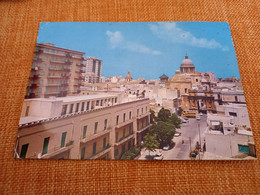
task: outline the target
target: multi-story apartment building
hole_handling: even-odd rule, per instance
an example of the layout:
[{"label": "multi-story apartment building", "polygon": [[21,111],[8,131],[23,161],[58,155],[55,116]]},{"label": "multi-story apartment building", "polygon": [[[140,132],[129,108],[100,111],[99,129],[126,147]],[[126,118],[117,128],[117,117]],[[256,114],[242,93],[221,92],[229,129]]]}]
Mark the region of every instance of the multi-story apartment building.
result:
[{"label": "multi-story apartment building", "polygon": [[35,98],[55,96],[63,97],[69,94],[79,93],[82,79],[82,73],[84,72],[83,57],[85,53],[62,48],[57,47],[53,44],[45,43],[40,44],[36,44],[36,48],[34,54],[33,62],[30,75],[25,98]]},{"label": "multi-story apartment building", "polygon": [[20,158],[53,158],[76,159],[119,159],[121,155],[135,145],[139,145],[150,127],[149,99],[137,99],[130,101],[126,101],[118,95],[100,94],[95,95],[79,96],[52,98],[38,98],[25,100],[23,105],[18,134],[16,149],[15,155]]},{"label": "multi-story apartment building", "polygon": [[102,60],[99,59],[94,57],[86,57],[84,63],[86,67],[85,80],[85,82],[92,83],[99,83],[101,78],[102,66]]}]

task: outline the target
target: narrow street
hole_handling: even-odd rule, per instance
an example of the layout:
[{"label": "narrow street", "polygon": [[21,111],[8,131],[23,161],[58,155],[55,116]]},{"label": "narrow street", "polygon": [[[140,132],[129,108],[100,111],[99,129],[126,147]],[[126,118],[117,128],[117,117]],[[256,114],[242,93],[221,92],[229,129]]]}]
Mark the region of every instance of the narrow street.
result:
[{"label": "narrow street", "polygon": [[[173,141],[175,142],[175,147],[167,151],[163,151],[164,160],[188,160],[190,159],[189,155],[190,151],[190,140],[188,139],[191,139],[191,148],[194,149],[195,147],[196,142],[199,141],[199,132],[200,132],[201,138],[201,144],[203,147],[204,141],[204,136],[203,136],[206,130],[207,125],[206,120],[206,116],[205,114],[202,116],[200,116],[201,120],[197,120],[194,118],[190,118],[187,123],[183,123],[181,124],[181,128],[176,131],[181,132],[181,136],[177,137],[174,137]],[[182,143],[182,140],[184,140],[184,143]],[[199,124],[200,126],[200,130],[199,129]]]}]

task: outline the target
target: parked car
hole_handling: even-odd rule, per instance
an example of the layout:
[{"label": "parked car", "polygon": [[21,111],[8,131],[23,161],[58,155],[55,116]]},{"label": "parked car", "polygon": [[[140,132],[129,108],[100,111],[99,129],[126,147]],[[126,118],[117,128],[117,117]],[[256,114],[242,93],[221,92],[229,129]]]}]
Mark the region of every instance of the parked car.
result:
[{"label": "parked car", "polygon": [[178,137],[182,135],[181,134],[180,132],[175,132],[174,137]]},{"label": "parked car", "polygon": [[198,114],[196,117],[196,120],[200,120],[200,116]]},{"label": "parked car", "polygon": [[161,153],[157,153],[154,157],[153,159],[156,160],[163,160],[163,154]]},{"label": "parked car", "polygon": [[199,113],[200,116],[203,116],[203,113]]},{"label": "parked car", "polygon": [[187,119],[186,121],[183,117],[179,117],[179,118],[181,121],[181,123],[187,123]]},{"label": "parked car", "polygon": [[168,151],[170,147],[168,144],[167,146],[163,147],[163,150]]}]

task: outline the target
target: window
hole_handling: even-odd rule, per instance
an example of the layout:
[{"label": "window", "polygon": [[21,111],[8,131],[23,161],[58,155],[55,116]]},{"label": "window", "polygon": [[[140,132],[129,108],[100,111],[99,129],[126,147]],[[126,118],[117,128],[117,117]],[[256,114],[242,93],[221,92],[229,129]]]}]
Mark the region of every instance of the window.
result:
[{"label": "window", "polygon": [[196,79],[196,82],[198,82],[198,79]]},{"label": "window", "polygon": [[45,62],[43,65],[44,69],[46,66]]},{"label": "window", "polygon": [[87,125],[86,124],[83,128],[83,133],[82,137],[83,139],[86,138],[87,129]]},{"label": "window", "polygon": [[185,88],[185,93],[187,93],[187,88]]},{"label": "window", "polygon": [[126,114],[124,112],[123,117],[123,122],[125,122],[125,120]]},{"label": "window", "polygon": [[43,84],[43,80],[40,80],[40,84],[42,85]]},{"label": "window", "polygon": [[60,115],[65,115],[67,111],[67,105],[63,105],[62,110],[62,114]]},{"label": "window", "polygon": [[93,154],[92,152],[93,155],[96,154],[96,142],[94,142],[93,145]]},{"label": "window", "polygon": [[116,125],[120,124],[119,123],[119,115],[117,115],[116,121]]},{"label": "window", "polygon": [[76,111],[74,112],[78,112],[80,103],[77,103],[76,106]]},{"label": "window", "polygon": [[84,111],[85,102],[82,102],[81,111]]},{"label": "window", "polygon": [[103,138],[103,149],[107,148],[106,147],[106,138],[107,137]]},{"label": "window", "polygon": [[125,127],[123,130],[123,139],[125,136]]},{"label": "window", "polygon": [[229,112],[230,117],[231,116],[233,116],[237,117],[237,113],[233,112]]},{"label": "window", "polygon": [[44,76],[45,74],[44,70],[43,72],[42,70],[41,75]]},{"label": "window", "polygon": [[238,144],[238,148],[239,152],[245,153],[249,154],[249,146],[245,145]]},{"label": "window", "polygon": [[62,134],[61,143],[61,147],[60,145],[61,148],[65,146],[65,143],[67,132],[63,132]]},{"label": "window", "polygon": [[115,103],[117,103],[117,98],[115,98]]},{"label": "window", "polygon": [[20,156],[20,158],[26,158],[26,156],[29,144],[25,144],[23,145],[22,146]]},{"label": "window", "polygon": [[104,124],[104,130],[108,129],[107,128],[107,119],[105,119]]},{"label": "window", "polygon": [[89,109],[90,102],[87,102],[87,105],[86,110],[90,110]]},{"label": "window", "polygon": [[42,88],[38,88],[38,93],[41,93],[42,92]]},{"label": "window", "polygon": [[129,113],[129,119],[133,118],[132,117],[131,114],[131,110]]},{"label": "window", "polygon": [[96,106],[99,106],[99,100],[96,101]]},{"label": "window", "polygon": [[114,151],[114,155],[115,157],[118,156],[118,149],[117,149]]},{"label": "window", "polygon": [[130,125],[129,127],[129,135],[131,135],[132,131],[132,129]]},{"label": "window", "polygon": [[70,112],[68,113],[72,113],[73,112],[73,108],[74,104],[71,104],[70,107]]},{"label": "window", "polygon": [[146,113],[148,109],[147,110],[147,105],[146,108]]},{"label": "window", "polygon": [[48,137],[44,139],[44,143],[43,146],[42,155],[46,154],[48,150],[48,146],[50,137]]},{"label": "window", "polygon": [[97,132],[98,124],[98,122],[95,122],[94,134],[98,133]]},{"label": "window", "polygon": [[85,157],[85,147],[81,149],[81,159],[82,161]]},{"label": "window", "polygon": [[116,142],[118,142],[118,132],[116,132]]},{"label": "window", "polygon": [[137,117],[139,114],[139,109],[137,109]]},{"label": "window", "polygon": [[125,153],[125,143],[122,147],[122,154]]},{"label": "window", "polygon": [[44,60],[47,61],[48,59],[48,57],[46,56],[44,56]]},{"label": "window", "polygon": [[142,109],[142,115],[143,113],[143,107]]},{"label": "window", "polygon": [[128,144],[128,151],[131,147],[131,141],[129,141]]},{"label": "window", "polygon": [[29,114],[29,112],[30,106],[28,106],[27,105],[26,110],[25,116],[28,116]]},{"label": "window", "polygon": [[238,102],[238,98],[239,97],[235,96],[235,101]]}]

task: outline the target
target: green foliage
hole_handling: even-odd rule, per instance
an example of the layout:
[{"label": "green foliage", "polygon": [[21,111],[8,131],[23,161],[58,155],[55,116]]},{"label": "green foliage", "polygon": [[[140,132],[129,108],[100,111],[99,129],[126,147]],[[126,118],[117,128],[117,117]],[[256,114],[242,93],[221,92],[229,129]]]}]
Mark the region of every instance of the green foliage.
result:
[{"label": "green foliage", "polygon": [[157,135],[155,134],[146,134],[146,136],[144,138],[144,146],[147,150],[152,151],[153,151],[159,147],[159,143],[156,138],[157,138]]},{"label": "green foliage", "polygon": [[181,121],[176,114],[172,114],[172,115],[168,121],[170,123],[174,125],[176,129],[177,128],[180,128]]},{"label": "green foliage", "polygon": [[171,114],[170,110],[162,108],[161,108],[158,114],[157,122],[158,121],[164,121],[164,122],[168,121],[169,117],[170,119]]},{"label": "green foliage", "polygon": [[139,154],[141,149],[138,147],[134,147],[132,148],[128,151],[123,154],[121,158],[123,160],[132,160]]},{"label": "green foliage", "polygon": [[150,109],[150,123],[153,123],[151,124],[155,123],[155,122],[157,119],[155,115],[155,112],[154,111]]},{"label": "green foliage", "polygon": [[173,136],[174,136],[175,132],[175,127],[172,123],[168,122],[159,121],[157,124],[153,124],[153,126],[151,128],[151,133],[157,135],[156,139],[160,144],[161,149],[163,147],[171,144]]}]

